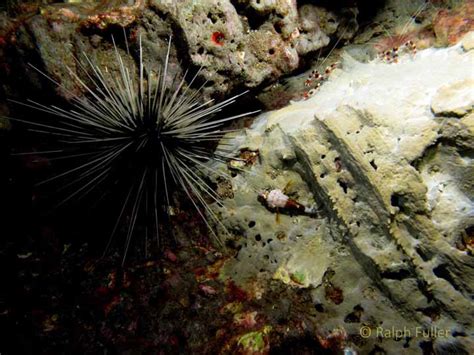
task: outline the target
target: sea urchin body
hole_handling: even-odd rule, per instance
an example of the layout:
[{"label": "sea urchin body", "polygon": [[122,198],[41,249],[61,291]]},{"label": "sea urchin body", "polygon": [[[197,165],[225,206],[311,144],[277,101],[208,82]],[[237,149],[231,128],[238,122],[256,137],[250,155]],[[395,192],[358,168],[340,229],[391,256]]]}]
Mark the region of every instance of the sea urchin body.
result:
[{"label": "sea urchin body", "polygon": [[86,92],[87,97],[81,97],[69,92],[72,97],[72,108],[67,110],[54,106],[47,106],[31,101],[26,105],[50,114],[56,119],[51,123],[16,120],[27,123],[31,130],[56,137],[61,143],[61,148],[58,152],[65,158],[75,162],[72,167],[44,181],[39,184],[67,179],[66,187],[72,190],[61,203],[90,193],[103,184],[124,176],[130,176],[123,204],[112,235],[116,233],[118,227],[127,211],[131,211],[125,240],[124,259],[127,254],[138,217],[142,212],[153,226],[154,234],[159,242],[160,220],[170,208],[171,193],[175,187],[181,188],[210,228],[210,222],[221,223],[208,205],[208,201],[219,202],[219,198],[203,177],[203,173],[217,173],[207,163],[211,160],[224,160],[225,157],[214,152],[211,144],[221,139],[227,131],[221,128],[225,123],[248,114],[215,119],[215,114],[234,101],[238,95],[213,105],[211,100],[203,103],[201,92],[204,84],[196,90],[189,89],[199,74],[199,71],[187,85],[186,75],[180,80],[176,77],[168,84],[171,38],[169,42],[164,65],[155,72],[143,67],[142,48],[140,37],[138,75],[126,64],[114,42],[115,56],[120,75],[113,77],[108,70],[97,65],[84,53],[87,66],[81,66],[87,82],[69,69],[72,79]]}]

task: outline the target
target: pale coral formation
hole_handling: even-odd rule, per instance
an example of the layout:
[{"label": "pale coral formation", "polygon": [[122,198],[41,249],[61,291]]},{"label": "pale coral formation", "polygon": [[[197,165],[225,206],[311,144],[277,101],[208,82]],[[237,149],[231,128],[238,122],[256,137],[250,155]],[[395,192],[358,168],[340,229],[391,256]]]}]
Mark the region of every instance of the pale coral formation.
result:
[{"label": "pale coral formation", "polygon": [[[474,220],[473,185],[473,167],[474,137],[472,127],[472,66],[474,51],[468,51],[460,44],[446,49],[425,49],[414,55],[401,56],[397,65],[377,58],[365,64],[345,55],[342,63],[316,95],[279,110],[263,114],[235,140],[235,148],[259,149],[261,162],[233,178],[234,198],[226,201],[227,210],[219,210],[228,228],[241,231],[241,248],[237,257],[226,264],[225,273],[242,286],[263,274],[292,286],[310,289],[314,302],[323,309],[317,318],[326,332],[342,324],[351,339],[359,338],[361,326],[367,326],[374,332],[379,328],[410,329],[412,333],[406,345],[389,336],[377,342],[375,336],[365,338],[353,346],[363,354],[373,350],[375,343],[389,353],[399,353],[403,346],[414,353],[420,353],[426,337],[414,334],[416,329],[442,328],[443,334],[432,339],[435,349],[451,346],[466,350],[473,345],[469,338],[474,332],[471,294],[474,281],[471,234]],[[319,207],[319,216],[283,215],[277,222],[274,214],[258,204],[256,191],[270,188],[281,188],[293,180],[290,196]],[[249,221],[255,221],[249,229]]]}]

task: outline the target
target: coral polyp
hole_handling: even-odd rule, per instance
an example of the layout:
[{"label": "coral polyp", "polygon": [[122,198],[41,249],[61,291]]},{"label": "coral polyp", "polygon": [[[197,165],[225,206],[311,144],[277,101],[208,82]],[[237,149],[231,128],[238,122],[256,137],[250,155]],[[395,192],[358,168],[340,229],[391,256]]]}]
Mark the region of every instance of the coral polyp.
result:
[{"label": "coral polyp", "polygon": [[128,221],[123,256],[127,255],[138,219],[142,218],[152,228],[147,228],[146,239],[153,235],[160,242],[160,226],[173,209],[171,200],[174,189],[180,189],[198,212],[212,232],[212,223],[221,223],[208,205],[209,201],[220,203],[219,198],[205,179],[204,174],[224,174],[214,170],[208,162],[227,160],[224,154],[214,152],[213,147],[230,130],[222,129],[224,124],[250,113],[239,114],[229,117],[214,118],[216,114],[235,101],[239,94],[216,104],[211,100],[203,101],[201,92],[206,83],[193,91],[192,86],[199,76],[199,70],[187,84],[185,75],[180,79],[175,75],[170,75],[169,64],[171,41],[170,37],[164,64],[155,71],[144,67],[142,51],[141,36],[138,40],[139,63],[137,71],[126,63],[114,41],[115,63],[118,68],[118,75],[114,76],[108,68],[97,65],[88,55],[83,54],[87,65],[83,66],[77,61],[87,81],[69,69],[73,81],[85,92],[86,96],[79,96],[56,82],[71,98],[72,108],[66,109],[31,101],[21,104],[46,113],[55,119],[46,122],[14,119],[27,124],[31,131],[55,137],[60,144],[59,149],[49,152],[73,163],[66,169],[38,184],[60,182],[67,193],[61,204],[99,191],[110,184],[117,184],[125,194],[122,206],[112,236],[116,235],[121,222],[127,217]]}]

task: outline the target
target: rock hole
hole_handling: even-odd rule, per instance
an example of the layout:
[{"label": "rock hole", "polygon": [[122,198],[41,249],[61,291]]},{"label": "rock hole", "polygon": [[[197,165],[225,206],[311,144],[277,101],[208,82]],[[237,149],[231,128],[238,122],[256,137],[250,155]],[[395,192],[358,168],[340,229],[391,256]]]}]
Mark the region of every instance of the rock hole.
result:
[{"label": "rock hole", "polygon": [[271,55],[275,54],[275,49],[274,48],[270,48],[268,51],[269,55]]},{"label": "rock hole", "polygon": [[347,183],[339,179],[337,181],[340,186],[343,190],[345,194],[347,194],[348,188],[348,187]]},{"label": "rock hole", "polygon": [[201,55],[204,54],[204,50],[205,51],[203,47],[199,47],[197,53]]},{"label": "rock hole", "polygon": [[256,234],[258,235],[255,235],[255,240],[257,241],[261,241],[261,239],[262,239],[260,234]]},{"label": "rock hole", "polygon": [[463,251],[468,251],[469,254],[471,254],[470,248],[474,243],[474,226],[470,226],[466,228],[465,228],[464,232],[462,232],[458,239],[456,243],[456,247],[460,250]]},{"label": "rock hole", "polygon": [[432,307],[428,307],[424,308],[420,308],[416,310],[422,313],[433,321],[435,321],[439,319],[440,317],[440,311],[438,308]]},{"label": "rock hole", "polygon": [[215,24],[216,23],[218,19],[217,16],[213,15],[215,14],[208,13],[207,15],[208,19],[210,19],[213,24]]},{"label": "rock hole", "polygon": [[359,323],[364,310],[360,305],[356,305],[353,309],[353,312],[350,313],[345,317],[344,322],[347,323]]},{"label": "rock hole", "polygon": [[254,11],[250,11],[252,12],[246,12],[246,15],[248,23],[250,30],[257,30],[269,19],[265,16],[263,16]]},{"label": "rock hole", "polygon": [[334,160],[334,163],[336,172],[340,172],[342,169],[342,162],[340,158],[338,157],[337,156]]},{"label": "rock hole", "polygon": [[432,257],[431,255],[427,255],[423,249],[419,245],[415,247],[415,250],[418,254],[425,262],[430,260]]},{"label": "rock hole", "polygon": [[267,260],[269,260],[270,256],[269,258],[269,255],[264,255],[264,259]]},{"label": "rock hole", "polygon": [[381,273],[381,275],[383,278],[395,280],[402,280],[408,278],[411,274],[409,270],[403,269],[399,269],[397,270],[387,270]]},{"label": "rock hole", "polygon": [[449,282],[457,291],[461,291],[459,287],[459,286],[455,280],[455,278],[450,272],[448,269],[446,264],[442,264],[433,269],[434,274],[438,277],[443,279]]},{"label": "rock hole", "polygon": [[268,244],[272,242],[274,240],[270,238],[270,239],[267,240],[267,242]]},{"label": "rock hole", "polygon": [[256,224],[256,222],[255,221],[251,221],[248,223],[248,226],[249,228],[253,228]]},{"label": "rock hole", "polygon": [[455,337],[459,337],[459,336],[463,337],[467,337],[467,334],[463,331],[459,331],[455,330],[453,331],[452,332],[452,336]]},{"label": "rock hole", "polygon": [[466,232],[467,237],[472,238],[474,238],[474,225],[472,226],[470,226],[465,229],[465,234]]},{"label": "rock hole", "polygon": [[322,179],[326,177],[326,173],[321,173],[320,176],[321,180]]},{"label": "rock hole", "polygon": [[278,21],[273,25],[276,32],[280,34],[282,33],[283,23],[280,21]]},{"label": "rock hole", "polygon": [[321,159],[325,159],[326,157],[327,156],[323,154],[322,156],[321,154]]},{"label": "rock hole", "polygon": [[374,160],[372,160],[371,159],[370,164],[374,170],[377,170],[378,168],[378,166],[376,165]]},{"label": "rock hole", "polygon": [[316,305],[315,303],[315,307],[314,305],[316,311],[320,313],[323,313],[325,311],[323,305],[321,303],[317,303]]},{"label": "rock hole", "polygon": [[395,193],[391,195],[391,200],[390,198],[391,205],[394,207],[398,207],[401,211],[403,208],[403,197],[400,195],[396,193]]}]

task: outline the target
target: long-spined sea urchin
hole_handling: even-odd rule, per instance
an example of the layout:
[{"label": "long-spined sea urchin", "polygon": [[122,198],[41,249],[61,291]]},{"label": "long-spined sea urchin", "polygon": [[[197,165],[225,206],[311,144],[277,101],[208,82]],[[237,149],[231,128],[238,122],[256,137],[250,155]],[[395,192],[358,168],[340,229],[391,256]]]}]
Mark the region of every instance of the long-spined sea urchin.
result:
[{"label": "long-spined sea urchin", "polygon": [[60,154],[59,159],[69,159],[74,162],[73,166],[41,182],[41,184],[68,179],[64,187],[72,190],[60,204],[87,194],[109,181],[119,178],[124,169],[134,177],[130,182],[107,248],[116,232],[127,209],[131,209],[123,256],[124,261],[128,251],[140,211],[144,212],[153,227],[158,243],[160,239],[160,220],[170,209],[171,192],[174,186],[181,188],[185,193],[212,232],[216,236],[207,215],[215,223],[221,223],[205,200],[211,200],[219,204],[219,197],[207,183],[202,173],[218,173],[206,163],[213,160],[224,161],[226,157],[213,151],[212,143],[220,140],[229,130],[221,129],[225,123],[253,113],[249,112],[229,117],[215,119],[215,114],[234,102],[240,94],[212,106],[212,100],[203,103],[201,92],[206,82],[193,92],[190,88],[199,76],[200,69],[187,84],[186,72],[181,80],[174,76],[170,85],[168,80],[171,43],[170,37],[164,64],[155,72],[144,67],[141,37],[138,42],[139,58],[138,75],[126,64],[112,38],[115,55],[120,75],[113,77],[106,67],[101,68],[84,52],[85,66],[76,61],[84,75],[84,79],[68,68],[72,79],[84,90],[87,96],[78,96],[40,71],[44,75],[72,97],[70,109],[44,105],[30,100],[26,103],[19,103],[59,118],[50,123],[12,119],[26,124],[35,132],[55,136],[62,144],[60,149],[50,152]]}]

